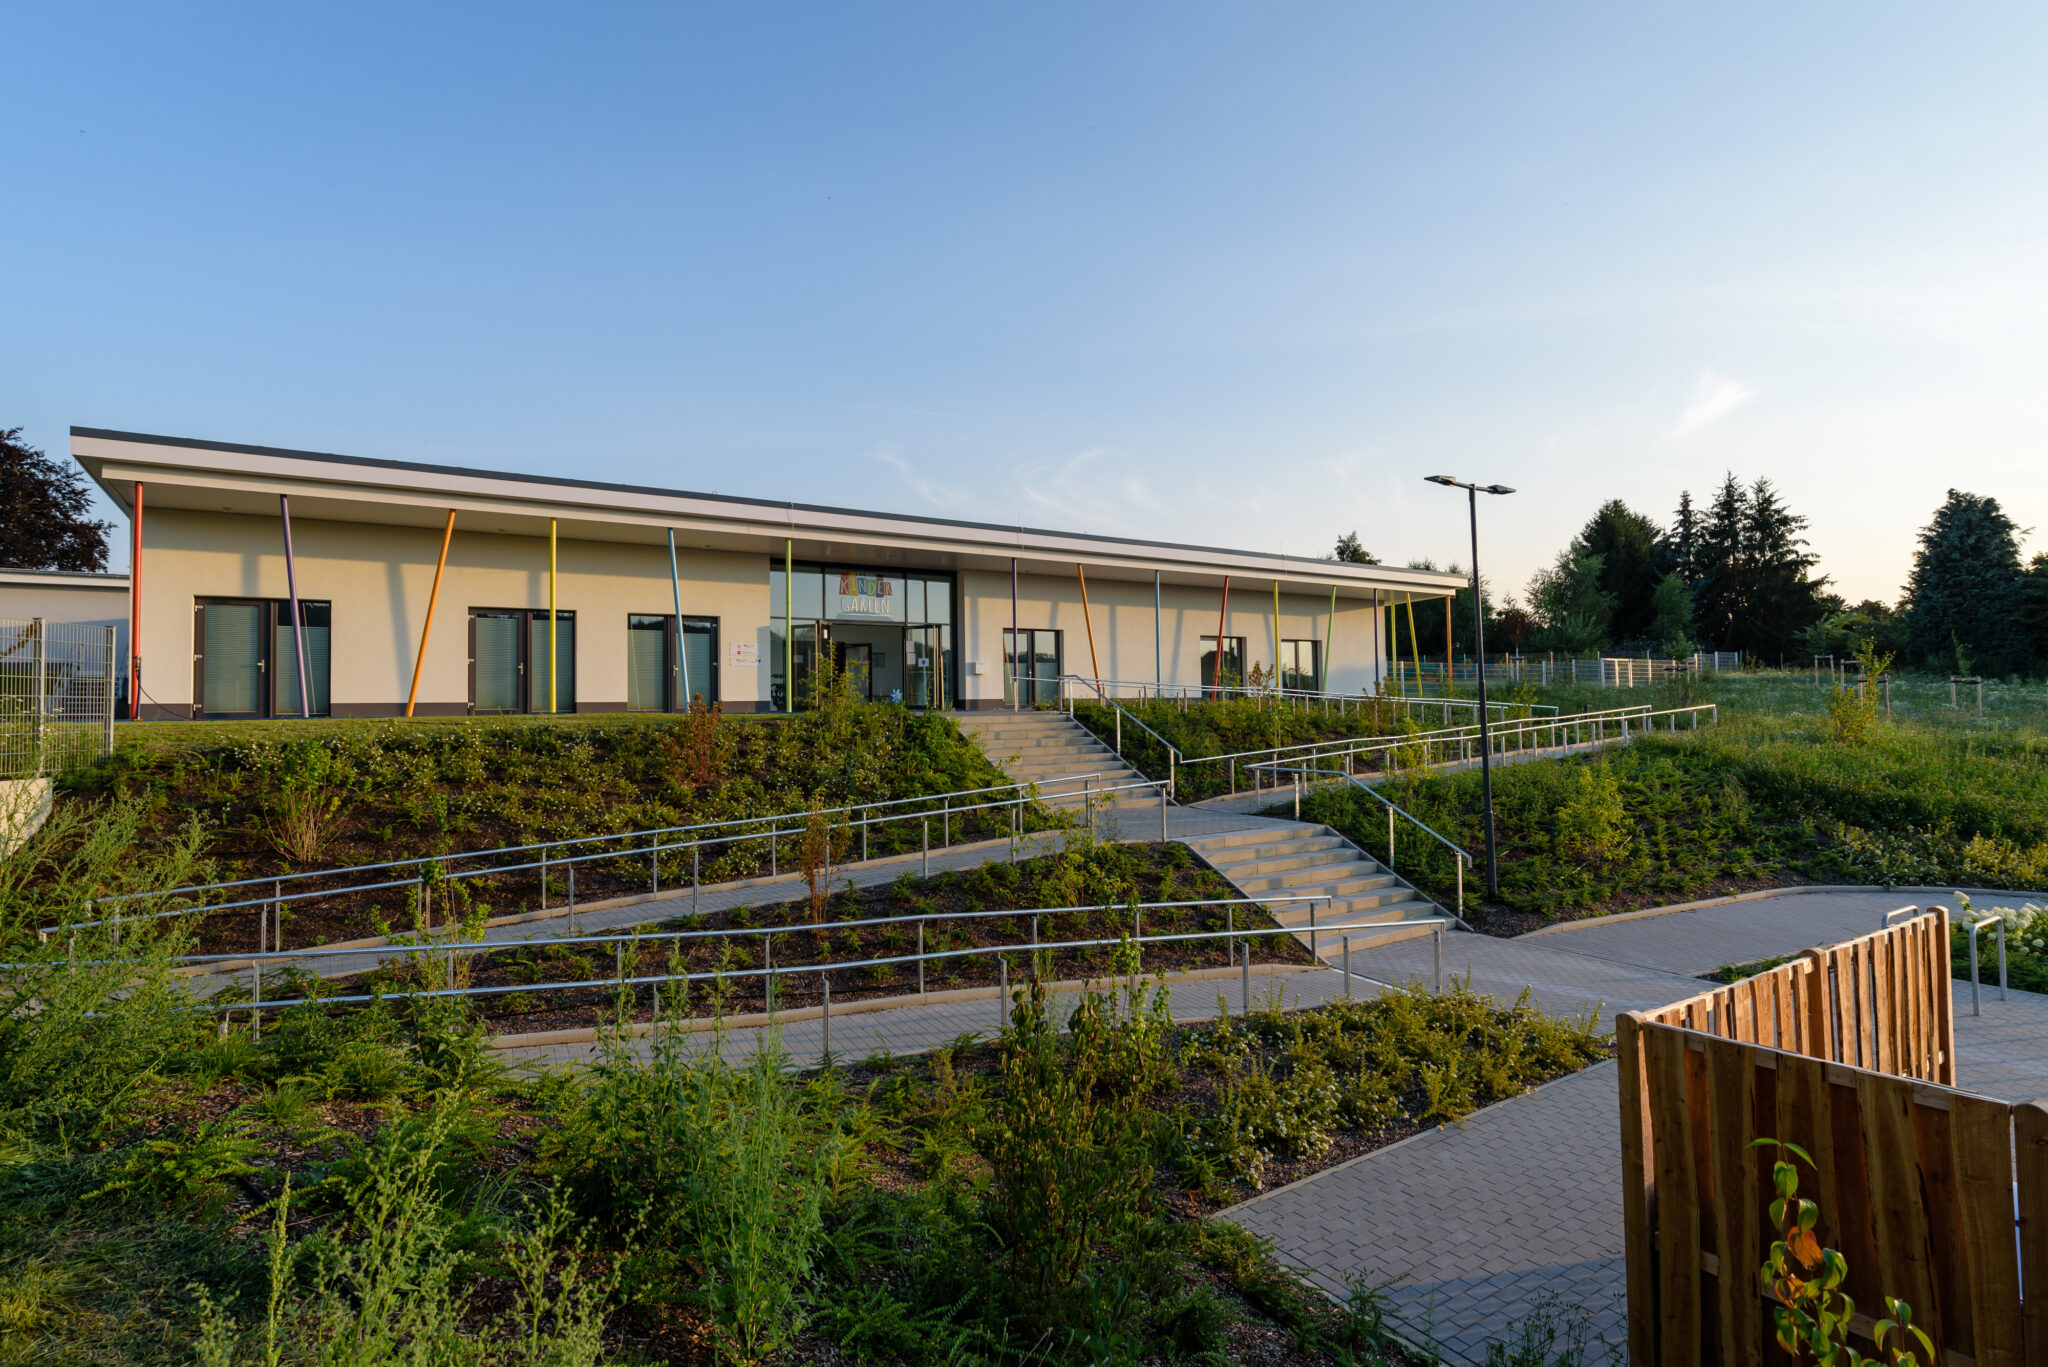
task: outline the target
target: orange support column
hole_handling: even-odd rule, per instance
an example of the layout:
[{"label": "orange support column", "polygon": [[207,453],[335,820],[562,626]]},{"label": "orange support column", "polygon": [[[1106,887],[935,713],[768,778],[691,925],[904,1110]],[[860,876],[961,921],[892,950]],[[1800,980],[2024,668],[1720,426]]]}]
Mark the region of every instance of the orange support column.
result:
[{"label": "orange support column", "polygon": [[455,510],[451,509],[447,512],[443,541],[438,560],[420,645],[405,713],[406,717],[413,717],[423,669],[424,659],[437,604],[455,519]]},{"label": "orange support column", "polygon": [[1092,628],[1092,617],[1087,594],[1084,567],[1077,562],[1077,569],[1084,615],[1084,623],[1090,648],[1091,668],[1094,677],[1099,684],[1102,678]]}]

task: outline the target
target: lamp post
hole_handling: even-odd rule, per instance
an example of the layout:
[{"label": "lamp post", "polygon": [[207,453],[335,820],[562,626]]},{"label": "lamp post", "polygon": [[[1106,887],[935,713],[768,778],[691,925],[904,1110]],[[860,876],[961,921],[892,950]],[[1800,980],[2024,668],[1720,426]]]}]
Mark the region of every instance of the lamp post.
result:
[{"label": "lamp post", "polygon": [[1504,485],[1479,486],[1447,476],[1427,476],[1428,482],[1464,489],[1468,492],[1472,545],[1472,580],[1475,621],[1475,653],[1477,664],[1479,730],[1481,743],[1482,791],[1486,862],[1487,899],[1498,902],[1499,898],[1497,852],[1490,772],[1490,745],[1488,730],[1483,612],[1478,561],[1476,494],[1482,491],[1497,495],[1511,494],[1516,491]]}]

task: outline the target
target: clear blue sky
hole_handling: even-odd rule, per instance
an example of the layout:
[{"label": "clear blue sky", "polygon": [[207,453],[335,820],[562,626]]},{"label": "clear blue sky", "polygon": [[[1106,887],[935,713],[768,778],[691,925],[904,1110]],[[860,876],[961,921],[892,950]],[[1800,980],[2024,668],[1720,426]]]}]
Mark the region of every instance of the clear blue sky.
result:
[{"label": "clear blue sky", "polygon": [[8,107],[0,132],[0,421],[61,452],[70,423],[1316,553],[1353,528],[1384,558],[1464,558],[1463,505],[1420,479],[1439,470],[1521,488],[1487,510],[1486,568],[1515,588],[1609,495],[1666,520],[1682,487],[1703,498],[1725,470],[1778,480],[1846,594],[1894,596],[1917,530],[1951,484],[1994,496],[2048,540],[2048,6],[1840,4],[1710,6],[897,4],[674,6],[10,6],[0,18]]}]

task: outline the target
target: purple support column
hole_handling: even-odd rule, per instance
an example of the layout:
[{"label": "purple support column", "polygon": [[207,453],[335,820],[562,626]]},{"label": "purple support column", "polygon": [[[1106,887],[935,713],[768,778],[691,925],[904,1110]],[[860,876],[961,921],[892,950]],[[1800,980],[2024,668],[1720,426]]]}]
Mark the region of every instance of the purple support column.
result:
[{"label": "purple support column", "polygon": [[287,495],[280,494],[280,505],[287,570],[291,620],[298,667],[298,687],[302,716],[310,719],[307,655],[304,639],[304,625],[296,591],[295,564]]}]

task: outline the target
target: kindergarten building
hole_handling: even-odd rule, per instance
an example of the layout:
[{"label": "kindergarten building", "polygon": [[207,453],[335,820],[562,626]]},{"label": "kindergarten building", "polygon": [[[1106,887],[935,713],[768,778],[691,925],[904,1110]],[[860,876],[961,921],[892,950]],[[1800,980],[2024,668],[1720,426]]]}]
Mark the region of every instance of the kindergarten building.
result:
[{"label": "kindergarten building", "polygon": [[74,427],[72,454],[131,520],[129,714],[150,718],[354,717],[685,710],[695,700],[737,712],[788,709],[826,651],[856,691],[914,707],[982,708],[1055,701],[1063,675],[1112,682],[1126,695],[1148,686],[1209,687],[1259,672],[1291,689],[1370,692],[1387,668],[1383,610],[1447,598],[1465,581],[1457,575],[1262,553]]}]

